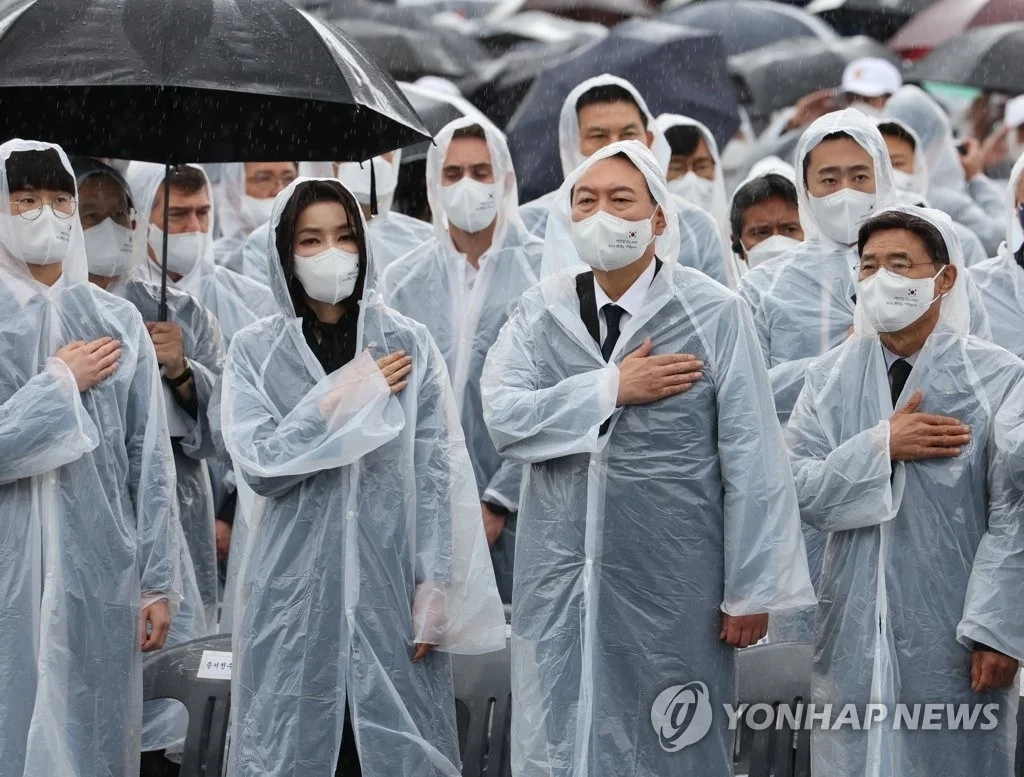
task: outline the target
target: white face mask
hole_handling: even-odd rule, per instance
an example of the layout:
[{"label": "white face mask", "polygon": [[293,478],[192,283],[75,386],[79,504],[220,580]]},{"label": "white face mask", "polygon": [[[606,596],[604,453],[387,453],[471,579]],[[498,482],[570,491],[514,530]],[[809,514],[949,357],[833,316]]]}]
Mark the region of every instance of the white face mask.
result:
[{"label": "white face mask", "polygon": [[454,184],[440,187],[441,202],[450,224],[469,233],[479,232],[490,226],[496,219],[498,208],[498,185],[494,183],[483,183],[465,177]]},{"label": "white face mask", "polygon": [[32,221],[20,215],[5,214],[8,226],[5,246],[13,257],[30,264],[49,265],[61,262],[67,257],[75,217],[59,218],[49,205],[43,205],[41,214]]},{"label": "white face mask", "polygon": [[748,266],[752,268],[784,254],[801,244],[801,241],[782,235],[773,235],[749,249],[744,248]]},{"label": "white face mask", "polygon": [[858,284],[858,304],[863,306],[869,323],[876,331],[889,333],[898,332],[908,327],[924,315],[935,300],[935,280],[944,271],[944,267],[932,278],[912,279],[898,275],[884,268],[880,268],[871,276]]},{"label": "white face mask", "polygon": [[894,185],[897,190],[907,192],[917,192],[917,183],[915,175],[901,170],[893,169]]},{"label": "white face mask", "polygon": [[250,232],[270,220],[272,213],[274,197],[262,199],[244,195],[240,214],[243,221],[248,227]]},{"label": "white face mask", "polygon": [[598,212],[580,221],[572,222],[571,227],[572,240],[580,259],[592,268],[608,272],[619,269],[639,260],[654,239],[652,218],[632,221],[617,217],[604,211]]},{"label": "white face mask", "polygon": [[133,233],[131,229],[116,223],[109,217],[98,224],[84,231],[84,238],[89,272],[94,275],[111,278],[123,276],[131,269],[132,261]]},{"label": "white face mask", "polygon": [[[186,232],[168,235],[167,258],[167,271],[183,276],[189,275],[196,267],[212,242],[209,232]],[[148,243],[154,254],[157,266],[161,265],[163,248],[163,231],[150,223],[149,230]]]},{"label": "white face mask", "polygon": [[714,194],[714,181],[703,178],[691,171],[679,178],[667,182],[667,187],[670,192],[697,206],[709,212],[711,208]]},{"label": "white face mask", "polygon": [[312,256],[304,256],[294,255],[294,273],[310,298],[329,304],[336,304],[352,295],[359,275],[360,265],[360,257],[358,253],[352,253],[333,247]]},{"label": "white face mask", "polygon": [[824,235],[839,244],[850,245],[856,243],[859,228],[875,208],[876,195],[857,191],[849,188],[845,188],[825,197],[809,196],[809,206]]},{"label": "white face mask", "polygon": [[[343,162],[338,165],[337,177],[355,196],[361,205],[370,205],[371,183],[371,162],[367,161],[362,163],[354,162]],[[382,157],[375,157],[372,161],[375,176],[376,192],[379,202],[393,195],[397,187],[398,172],[395,166]]]}]

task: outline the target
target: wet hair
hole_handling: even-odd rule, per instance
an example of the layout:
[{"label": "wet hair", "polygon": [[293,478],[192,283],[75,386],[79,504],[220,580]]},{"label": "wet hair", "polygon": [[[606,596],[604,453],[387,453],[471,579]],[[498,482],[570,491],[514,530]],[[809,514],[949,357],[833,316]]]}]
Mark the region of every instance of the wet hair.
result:
[{"label": "wet hair", "polygon": [[38,189],[76,193],[75,181],[71,173],[65,168],[57,151],[51,148],[43,150],[32,150],[12,152],[5,164],[5,169],[9,192],[21,189]]},{"label": "wet hair", "polygon": [[806,187],[811,154],[815,148],[827,142],[842,140],[850,140],[856,143],[857,141],[848,133],[844,131],[838,131],[824,136],[818,144],[808,150],[802,161],[802,171],[804,184]]},{"label": "wet hair", "polygon": [[[190,165],[178,165],[172,167],[169,176],[169,186],[184,194],[189,195],[197,193],[205,187],[207,183],[206,177],[202,171]],[[167,180],[163,179],[159,188],[161,192]]]},{"label": "wet hair", "polygon": [[478,124],[474,124],[455,130],[452,136],[452,140],[461,139],[479,139],[486,143],[487,139],[486,133],[483,127]]},{"label": "wet hair", "polygon": [[665,133],[665,137],[671,148],[671,155],[689,157],[696,151],[700,143],[704,138],[703,134],[696,126],[686,125],[670,127]]},{"label": "wet hair", "polygon": [[946,265],[950,264],[950,258],[945,241],[939,229],[926,220],[914,214],[898,210],[886,211],[868,219],[860,228],[858,236],[858,255],[862,254],[866,244],[873,235],[879,232],[894,230],[905,230],[913,233],[923,242],[931,260],[935,264]]},{"label": "wet hair", "polygon": [[746,210],[755,205],[771,199],[781,199],[798,208],[797,192],[793,183],[783,176],[775,173],[770,173],[746,182],[738,188],[733,197],[730,213],[730,224],[732,235],[738,238],[742,233]]},{"label": "wet hair", "polygon": [[361,259],[359,276],[350,299],[361,299],[365,280],[367,264],[366,236],[363,227],[360,207],[355,199],[337,180],[310,180],[298,184],[282,212],[275,236],[275,242],[292,303],[297,315],[302,316],[307,312],[304,290],[294,273],[294,244],[295,229],[300,216],[304,210],[314,204],[324,202],[335,202],[342,205],[352,229]]},{"label": "wet hair", "polygon": [[608,84],[596,86],[585,92],[577,100],[575,108],[578,117],[584,108],[595,104],[626,103],[633,106],[637,111],[641,119],[641,123],[646,127],[647,123],[647,118],[633,94],[625,88],[616,84]]},{"label": "wet hair", "polygon": [[916,152],[917,148],[917,142],[912,134],[902,125],[896,122],[883,122],[878,125],[878,129],[883,137],[897,139],[906,143]]}]

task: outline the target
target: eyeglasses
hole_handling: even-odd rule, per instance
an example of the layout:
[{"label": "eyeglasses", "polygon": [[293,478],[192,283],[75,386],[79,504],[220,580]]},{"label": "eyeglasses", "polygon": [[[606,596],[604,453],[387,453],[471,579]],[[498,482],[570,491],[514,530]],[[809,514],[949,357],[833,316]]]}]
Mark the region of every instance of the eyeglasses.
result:
[{"label": "eyeglasses", "polygon": [[49,206],[54,215],[63,219],[71,218],[75,214],[77,207],[77,200],[69,195],[59,194],[50,201],[43,201],[40,197],[30,196],[23,196],[11,202],[18,215],[27,220],[34,221],[42,215],[43,206]]},{"label": "eyeglasses", "polygon": [[935,262],[920,262],[914,263],[904,259],[896,258],[886,260],[877,260],[875,259],[863,260],[858,265],[859,272],[864,273],[873,273],[877,271],[880,266],[888,270],[894,274],[904,276],[909,274],[912,269],[921,266],[935,266]]}]

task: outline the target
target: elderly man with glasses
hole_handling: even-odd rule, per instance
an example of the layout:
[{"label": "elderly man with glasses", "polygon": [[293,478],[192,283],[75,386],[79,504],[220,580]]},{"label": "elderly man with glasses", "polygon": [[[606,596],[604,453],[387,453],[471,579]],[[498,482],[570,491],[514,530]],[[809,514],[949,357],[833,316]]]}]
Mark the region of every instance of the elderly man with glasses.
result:
[{"label": "elderly man with glasses", "polygon": [[812,362],[786,430],[803,520],[827,535],[816,616],[812,694],[815,705],[831,705],[835,717],[847,703],[857,705],[862,717],[869,702],[880,706],[871,725],[830,725],[812,734],[812,771],[841,777],[871,772],[882,777],[969,774],[1008,777],[1013,772],[1018,662],[1024,655],[1024,621],[1019,617],[1024,588],[1024,536],[1020,523],[1023,478],[1017,442],[1024,419],[1024,361],[972,334],[962,254],[952,221],[942,212],[906,206],[884,210],[868,219],[859,230],[857,301],[854,332],[844,343]]}]

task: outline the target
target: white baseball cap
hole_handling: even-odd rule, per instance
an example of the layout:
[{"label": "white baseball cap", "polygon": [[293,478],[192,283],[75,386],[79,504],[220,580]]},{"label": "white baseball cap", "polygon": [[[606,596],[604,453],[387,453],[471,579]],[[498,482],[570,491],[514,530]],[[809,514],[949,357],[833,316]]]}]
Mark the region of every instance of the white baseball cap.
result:
[{"label": "white baseball cap", "polygon": [[1015,129],[1024,125],[1024,95],[1020,95],[1007,101],[1004,114],[1004,122],[1005,126]]},{"label": "white baseball cap", "polygon": [[894,94],[902,85],[902,77],[899,69],[887,60],[878,58],[862,58],[853,61],[845,68],[842,79],[842,91],[846,93],[871,98]]}]

